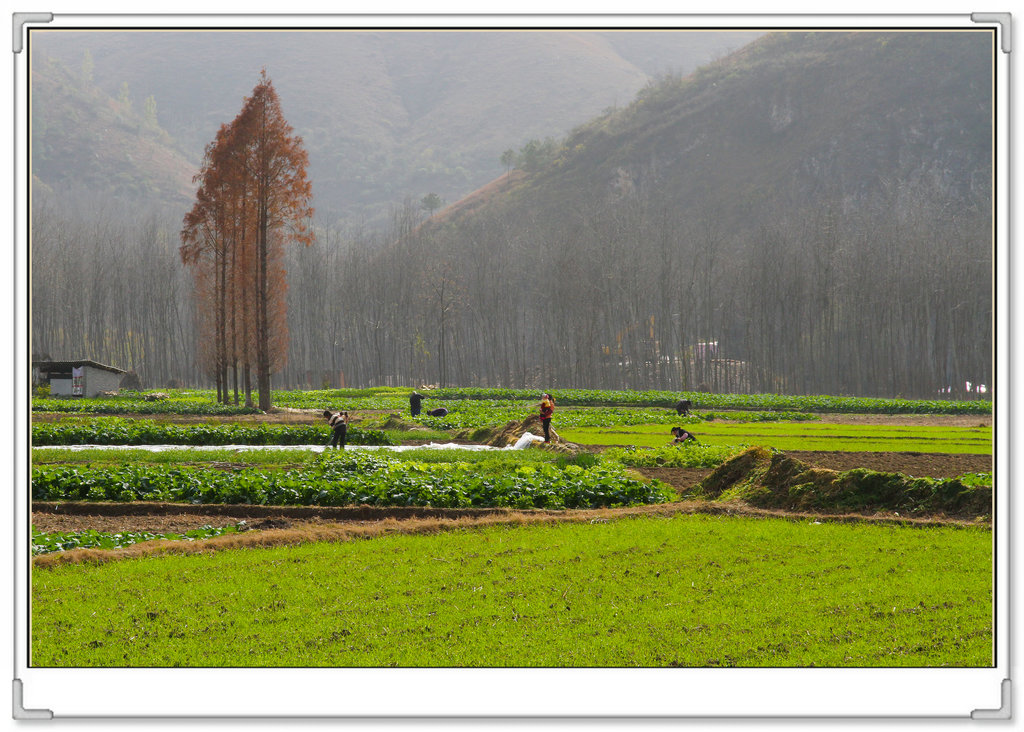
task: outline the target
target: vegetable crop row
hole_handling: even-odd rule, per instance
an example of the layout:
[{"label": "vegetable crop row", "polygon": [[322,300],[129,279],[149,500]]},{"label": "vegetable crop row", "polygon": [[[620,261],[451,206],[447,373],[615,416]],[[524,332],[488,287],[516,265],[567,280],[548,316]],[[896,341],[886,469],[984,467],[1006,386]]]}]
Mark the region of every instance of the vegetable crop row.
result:
[{"label": "vegetable crop row", "polygon": [[[37,412],[96,414],[127,414],[229,416],[262,413],[257,407],[216,403],[214,392],[203,390],[166,390],[171,398],[147,402],[141,394],[132,392],[112,397],[82,398],[33,398],[32,409]],[[276,407],[320,410],[327,409],[400,410],[408,407],[408,389],[404,395],[378,394],[373,390],[322,390],[318,391],[274,391],[271,399]]]},{"label": "vegetable crop row", "polygon": [[161,539],[190,541],[209,538],[226,534],[237,533],[245,522],[236,525],[221,527],[214,527],[207,525],[180,534],[176,533],[126,532],[109,533],[90,530],[79,532],[39,532],[33,526],[31,552],[33,556],[43,554],[79,548],[115,549],[146,541]]},{"label": "vegetable crop row", "polygon": [[100,469],[46,466],[32,469],[32,500],[136,501],[141,500],[204,504],[315,505],[331,506],[354,505],[460,507],[581,508],[630,505],[663,502],[674,498],[671,490],[656,481],[649,483],[629,477],[620,466],[602,464],[587,468],[576,465],[527,465],[501,473],[479,473],[468,463],[420,463],[394,460],[384,456],[351,453],[322,459],[317,467],[263,472],[251,469],[236,471],[147,465]]},{"label": "vegetable crop row", "polygon": [[242,405],[227,405],[199,398],[146,401],[137,395],[95,398],[32,398],[32,411],[77,414],[130,414],[224,416],[254,414],[259,413],[259,409]]},{"label": "vegetable crop row", "polygon": [[[991,414],[991,402],[983,400],[956,401],[950,400],[920,400],[806,395],[802,396],[767,394],[718,394],[699,392],[639,391],[626,390],[622,391],[573,389],[555,389],[550,392],[559,406],[625,406],[672,407],[681,399],[689,399],[695,409],[740,409],[838,413],[870,413]],[[479,388],[441,388],[429,392],[428,396],[445,400],[473,399],[540,400],[538,390]]]},{"label": "vegetable crop row", "polygon": [[[257,445],[290,445],[323,444],[329,440],[331,432],[324,426],[309,425],[241,424],[187,425],[166,424],[150,421],[113,418],[101,418],[85,423],[58,422],[32,424],[32,445],[50,445],[95,444],[110,445],[157,444],[192,445],[223,445],[234,444]],[[350,426],[346,437],[350,444],[373,445],[394,444],[394,440],[384,431]]]},{"label": "vegetable crop row", "polygon": [[[993,404],[985,400],[921,400],[831,396],[827,395],[717,394],[698,392],[568,389],[556,389],[551,391],[559,406],[625,406],[659,408],[671,408],[681,399],[690,399],[695,409],[733,409],[775,411],[896,414],[904,413],[959,414],[991,414]],[[259,413],[257,408],[216,403],[212,390],[166,390],[170,398],[159,401],[145,401],[140,392],[129,392],[115,397],[93,398],[33,398],[33,411],[110,414],[120,413],[226,415]],[[369,389],[301,390],[273,391],[272,398],[275,406],[308,409],[406,410],[410,388],[373,388]],[[530,410],[539,399],[540,391],[532,389],[470,388],[450,387],[426,391],[425,409],[430,407],[432,401],[449,403],[461,401],[522,402],[521,407]]]},{"label": "vegetable crop row", "polygon": [[747,449],[743,446],[726,446],[685,443],[681,445],[673,445],[657,448],[618,447],[606,449],[603,453],[604,459],[631,467],[713,468]]},{"label": "vegetable crop row", "polygon": [[[818,419],[817,415],[790,411],[703,412],[684,417],[679,417],[673,409],[638,406],[631,407],[604,407],[570,408],[557,411],[555,417],[556,428],[656,424],[699,424],[715,420],[746,422],[807,421]],[[520,401],[484,400],[456,400],[442,402],[449,412],[440,418],[424,414],[414,419],[418,422],[435,430],[451,430],[503,425],[512,420],[520,421],[538,412],[534,404]]]},{"label": "vegetable crop row", "polygon": [[275,406],[297,409],[318,409],[407,410],[409,406],[409,396],[411,389],[399,390],[392,388],[377,388],[373,389],[345,389],[302,391],[272,391],[272,401]]}]

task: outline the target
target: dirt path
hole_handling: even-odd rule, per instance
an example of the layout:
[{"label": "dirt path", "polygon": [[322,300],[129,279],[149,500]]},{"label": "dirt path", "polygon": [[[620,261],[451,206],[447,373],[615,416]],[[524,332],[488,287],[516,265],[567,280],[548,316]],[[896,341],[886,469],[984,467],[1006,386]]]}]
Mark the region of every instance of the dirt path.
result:
[{"label": "dirt path", "polygon": [[970,472],[987,472],[992,470],[993,461],[991,455],[906,452],[841,452],[837,451],[825,452],[787,451],[788,455],[803,462],[820,467],[842,471],[860,467],[882,472],[897,472],[914,477],[948,478]]},{"label": "dirt path", "polygon": [[827,413],[819,415],[821,422],[828,423],[859,424],[898,426],[945,426],[968,427],[991,427],[993,423],[992,415],[972,414],[959,415],[911,414],[897,414],[893,415],[877,414],[851,414]]},{"label": "dirt path", "polygon": [[[164,532],[186,519],[224,525],[224,521],[240,519],[235,514],[243,512],[252,529],[199,541],[148,541],[113,550],[77,549],[40,555],[33,558],[33,566],[40,568],[79,563],[102,563],[135,557],[200,553],[229,549],[288,546],[308,542],[340,542],[396,534],[429,534],[452,530],[491,526],[519,526],[556,523],[602,523],[623,518],[703,514],[785,519],[803,521],[886,524],[913,527],[971,525],[967,522],[941,518],[908,518],[895,515],[826,515],[759,509],[741,504],[697,501],[680,501],[672,503],[615,509],[601,509],[570,511],[516,511],[505,509],[372,509],[377,515],[371,519],[343,518],[346,511],[359,516],[365,509],[320,509],[318,514],[307,515],[296,509],[249,507],[242,511],[182,514],[177,506],[149,504],[150,513],[134,516],[147,522],[157,521]],[[101,526],[103,520],[111,520],[111,526],[120,526],[126,515],[114,515],[112,511],[125,509],[123,505],[108,504],[111,515],[100,514],[100,506],[93,506],[92,525]],[[50,516],[71,519],[79,514],[58,512],[43,513]]]}]

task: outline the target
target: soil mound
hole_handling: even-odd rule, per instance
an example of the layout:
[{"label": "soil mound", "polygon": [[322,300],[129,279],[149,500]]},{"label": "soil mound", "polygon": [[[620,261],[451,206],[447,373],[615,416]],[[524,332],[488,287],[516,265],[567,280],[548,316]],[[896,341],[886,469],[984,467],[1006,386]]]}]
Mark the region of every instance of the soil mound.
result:
[{"label": "soil mound", "polygon": [[[488,430],[488,434],[477,433],[477,438],[489,446],[502,447],[513,445],[527,432],[543,437],[543,428],[539,415],[531,415],[521,421],[512,420],[503,427]],[[550,430],[551,441],[547,443],[537,442],[533,443],[533,447],[564,454],[575,455],[583,451],[582,446],[563,440],[552,426]]]},{"label": "soil mound", "polygon": [[967,519],[992,516],[992,493],[990,487],[965,486],[960,480],[953,478],[941,480],[914,478],[898,473],[886,473],[857,468],[843,472],[810,466],[783,453],[761,448],[752,448],[722,464],[685,496],[716,501],[738,501],[760,508],[829,513],[867,513],[892,512],[913,516],[936,515]]}]

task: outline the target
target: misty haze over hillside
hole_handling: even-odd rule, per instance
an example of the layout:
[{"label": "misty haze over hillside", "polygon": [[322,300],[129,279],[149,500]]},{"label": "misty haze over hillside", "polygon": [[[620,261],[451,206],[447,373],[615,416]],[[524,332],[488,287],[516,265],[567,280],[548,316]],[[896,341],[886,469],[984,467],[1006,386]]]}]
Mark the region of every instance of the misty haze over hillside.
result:
[{"label": "misty haze over hillside", "polygon": [[[450,203],[502,173],[501,154],[535,139],[560,138],[606,108],[628,103],[649,80],[666,73],[685,73],[758,37],[754,32],[590,31],[282,31],[82,32],[34,31],[30,37],[37,92],[33,104],[38,115],[57,119],[39,132],[34,159],[41,183],[59,189],[89,176],[87,164],[60,143],[69,138],[60,116],[82,119],[82,113],[66,109],[67,93],[50,94],[49,77],[60,74],[109,97],[101,103],[114,107],[124,100],[131,109],[118,109],[123,126],[151,100],[157,125],[167,133],[165,160],[179,156],[197,170],[203,151],[220,125],[232,119],[264,67],[279,91],[285,115],[308,149],[316,206],[324,223],[365,221],[376,228],[387,221],[387,210],[409,197],[416,201],[432,191]],[[113,160],[106,164],[126,179],[117,194],[135,193],[144,201],[188,202],[193,187],[179,164],[141,156],[126,167]],[[95,137],[131,133],[104,122]],[[43,62],[49,57],[59,62],[59,70]]]}]

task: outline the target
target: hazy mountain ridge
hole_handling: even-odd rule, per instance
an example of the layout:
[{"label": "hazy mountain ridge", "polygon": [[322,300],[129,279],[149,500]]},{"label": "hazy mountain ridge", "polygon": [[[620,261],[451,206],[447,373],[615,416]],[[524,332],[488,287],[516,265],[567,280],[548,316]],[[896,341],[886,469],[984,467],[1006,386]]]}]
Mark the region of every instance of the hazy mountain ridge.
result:
[{"label": "hazy mountain ridge", "polygon": [[49,189],[105,191],[125,200],[146,199],[179,206],[187,204],[194,191],[192,178],[196,171],[195,164],[174,147],[166,131],[139,109],[143,105],[114,99],[52,58],[34,58],[31,74],[32,173],[34,185]]},{"label": "hazy mountain ridge", "polygon": [[572,131],[556,163],[518,188],[528,205],[564,209],[592,196],[614,203],[633,190],[663,191],[657,198],[684,209],[716,208],[726,225],[749,223],[782,204],[797,208],[829,199],[844,207],[863,205],[879,195],[891,196],[904,207],[918,196],[947,197],[961,205],[991,195],[991,73],[985,44],[963,34],[780,33],[765,37],[730,57],[703,67],[690,77],[668,77],[647,86],[628,107],[611,111]]},{"label": "hazy mountain ridge", "polygon": [[410,195],[415,200],[432,191],[452,202],[500,173],[500,153],[534,138],[558,137],[608,106],[628,102],[653,74],[670,69],[691,69],[727,47],[740,45],[750,34],[654,34],[483,30],[472,32],[383,31],[234,33],[221,31],[195,32],[82,33],[73,31],[34,32],[33,49],[61,60],[68,69],[79,69],[88,50],[97,87],[114,97],[125,83],[133,99],[155,98],[159,123],[174,140],[173,147],[196,165],[220,124],[233,120],[264,66],[274,82],[288,120],[307,145],[317,207],[327,216],[381,220],[381,211]]}]

